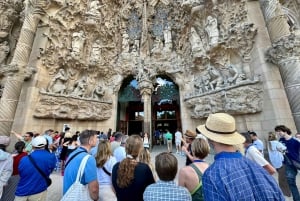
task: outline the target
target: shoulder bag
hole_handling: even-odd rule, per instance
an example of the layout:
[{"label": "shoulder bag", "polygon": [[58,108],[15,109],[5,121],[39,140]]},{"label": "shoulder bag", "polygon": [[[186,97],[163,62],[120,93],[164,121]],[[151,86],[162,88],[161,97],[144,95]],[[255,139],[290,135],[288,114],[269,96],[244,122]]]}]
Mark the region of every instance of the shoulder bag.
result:
[{"label": "shoulder bag", "polygon": [[65,194],[62,198],[61,201],[93,201],[90,197],[89,191],[88,189],[88,185],[84,185],[80,183],[87,161],[90,156],[91,155],[86,155],[82,160],[80,165],[79,168],[75,182],[73,183]]},{"label": "shoulder bag", "polygon": [[48,177],[46,175],[36,164],[32,157],[30,156],[32,155],[28,155],[28,157],[31,162],[41,175],[42,175],[46,182],[48,187],[52,184],[52,180]]}]

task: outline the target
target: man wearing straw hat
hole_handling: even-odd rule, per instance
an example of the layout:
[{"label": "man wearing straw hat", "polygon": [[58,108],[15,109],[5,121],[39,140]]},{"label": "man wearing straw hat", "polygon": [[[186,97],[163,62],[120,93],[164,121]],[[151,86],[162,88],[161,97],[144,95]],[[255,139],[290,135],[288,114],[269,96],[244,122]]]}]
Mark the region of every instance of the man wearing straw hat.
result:
[{"label": "man wearing straw hat", "polygon": [[259,201],[284,201],[285,199],[274,178],[270,175],[261,167],[252,161],[244,157],[241,153],[236,151],[235,145],[242,144],[246,139],[236,131],[236,127],[235,120],[232,116],[225,113],[217,113],[215,114],[210,114],[205,124],[197,127],[197,130],[207,137],[209,143],[216,153],[214,163],[205,171],[202,179],[203,185],[204,200],[216,201],[228,201],[243,200],[248,201],[252,200]]}]

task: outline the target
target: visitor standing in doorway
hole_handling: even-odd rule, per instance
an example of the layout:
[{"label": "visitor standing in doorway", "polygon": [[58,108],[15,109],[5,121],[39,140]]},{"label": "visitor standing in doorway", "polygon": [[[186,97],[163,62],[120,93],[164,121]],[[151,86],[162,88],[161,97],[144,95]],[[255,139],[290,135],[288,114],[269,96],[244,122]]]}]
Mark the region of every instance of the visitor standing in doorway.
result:
[{"label": "visitor standing in doorway", "polygon": [[167,143],[167,148],[169,153],[172,153],[172,141],[173,137],[171,133],[170,134],[169,130],[166,130],[165,139],[166,137]]}]

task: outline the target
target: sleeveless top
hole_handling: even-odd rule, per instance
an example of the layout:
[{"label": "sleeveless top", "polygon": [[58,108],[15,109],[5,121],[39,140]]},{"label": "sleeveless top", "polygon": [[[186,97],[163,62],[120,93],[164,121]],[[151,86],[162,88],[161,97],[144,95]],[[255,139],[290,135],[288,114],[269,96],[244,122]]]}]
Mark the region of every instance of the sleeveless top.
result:
[{"label": "sleeveless top", "polygon": [[191,165],[190,163],[190,167],[192,167],[195,171],[197,174],[199,181],[199,183],[191,193],[192,199],[192,201],[204,201],[202,186],[202,174],[200,170],[198,169],[196,165],[192,163]]}]

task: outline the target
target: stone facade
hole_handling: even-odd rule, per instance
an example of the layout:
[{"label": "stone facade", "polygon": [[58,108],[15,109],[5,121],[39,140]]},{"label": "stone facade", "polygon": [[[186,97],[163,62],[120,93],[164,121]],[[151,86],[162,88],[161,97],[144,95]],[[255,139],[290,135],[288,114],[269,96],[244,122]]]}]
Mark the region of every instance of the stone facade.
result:
[{"label": "stone facade", "polygon": [[299,86],[300,82],[299,75],[299,2],[295,0],[285,1],[283,5],[277,0],[248,1],[244,0],[216,1],[185,0],[181,1],[161,0],[138,0],[134,1],[100,0],[66,0],[38,1],[28,0],[23,4],[17,1],[5,0],[0,6],[0,77],[1,81],[0,130],[2,135],[8,135],[12,127],[19,132],[30,130],[41,132],[49,128],[61,130],[63,124],[70,124],[75,131],[90,128],[101,130],[115,129],[117,125],[118,93],[124,79],[131,75],[137,80],[144,105],[144,130],[151,133],[151,97],[156,76],[167,75],[179,86],[181,120],[182,130],[191,129],[204,122],[209,113],[227,112],[235,116],[238,122],[238,131],[255,130],[263,137],[278,124],[285,124],[294,131],[300,130]]}]

